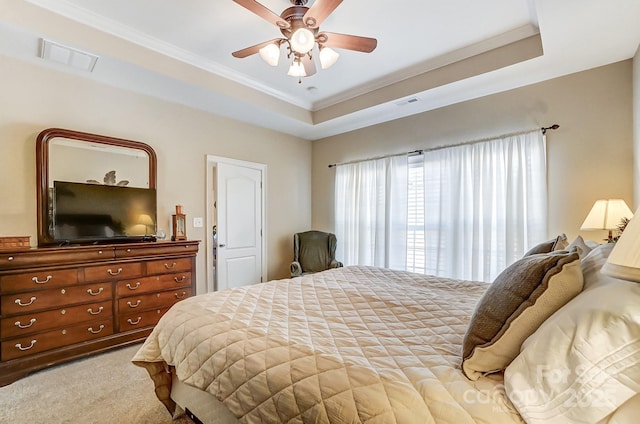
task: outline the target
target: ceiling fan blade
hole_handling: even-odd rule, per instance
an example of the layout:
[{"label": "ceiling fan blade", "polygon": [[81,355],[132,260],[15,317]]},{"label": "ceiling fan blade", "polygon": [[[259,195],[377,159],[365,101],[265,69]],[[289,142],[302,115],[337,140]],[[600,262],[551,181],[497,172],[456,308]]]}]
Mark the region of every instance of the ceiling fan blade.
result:
[{"label": "ceiling fan blade", "polygon": [[289,28],[290,24],[272,11],[258,2],[254,0],[232,0],[242,6],[248,10],[261,17],[267,21],[281,28]]},{"label": "ceiling fan blade", "polygon": [[244,58],[254,54],[258,53],[260,49],[268,45],[268,44],[279,43],[282,39],[278,38],[261,43],[232,53],[232,56],[239,58]]},{"label": "ceiling fan blade", "polygon": [[309,9],[303,17],[303,21],[306,26],[310,28],[318,28],[321,24],[337,7],[343,0],[315,0],[314,4]]},{"label": "ceiling fan blade", "polygon": [[317,72],[315,62],[312,57],[308,56],[310,55],[305,55],[301,60],[307,77],[314,75]]},{"label": "ceiling fan blade", "polygon": [[377,40],[374,38],[365,37],[343,34],[327,32],[323,32],[318,34],[316,38],[319,44],[329,47],[333,47],[369,53],[375,49],[377,45]]}]

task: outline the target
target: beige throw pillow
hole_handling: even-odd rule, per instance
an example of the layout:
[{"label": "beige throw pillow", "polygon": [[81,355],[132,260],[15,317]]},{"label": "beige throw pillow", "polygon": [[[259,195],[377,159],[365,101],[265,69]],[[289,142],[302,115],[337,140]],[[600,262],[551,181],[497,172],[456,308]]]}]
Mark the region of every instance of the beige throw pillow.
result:
[{"label": "beige throw pillow", "polygon": [[551,315],[580,292],[583,286],[583,280],[579,256],[575,248],[570,251],[555,251],[545,254],[536,254],[524,257],[503,271],[483,295],[476,307],[463,341],[462,371],[469,379],[476,380],[483,374],[500,371],[506,368],[519,353],[522,343]]}]

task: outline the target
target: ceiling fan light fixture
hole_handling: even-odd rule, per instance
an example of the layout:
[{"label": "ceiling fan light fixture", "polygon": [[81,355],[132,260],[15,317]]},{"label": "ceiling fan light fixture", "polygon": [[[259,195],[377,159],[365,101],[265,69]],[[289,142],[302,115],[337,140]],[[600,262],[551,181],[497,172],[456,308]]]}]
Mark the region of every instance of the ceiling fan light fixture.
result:
[{"label": "ceiling fan light fixture", "polygon": [[367,53],[371,53],[377,47],[377,40],[373,38],[354,35],[320,31],[320,26],[331,13],[341,4],[343,0],[313,0],[312,7],[305,7],[309,0],[289,0],[292,6],[277,14],[265,6],[258,0],[232,0],[236,3],[268,22],[278,27],[284,37],[270,40],[233,52],[232,56],[238,58],[244,58],[257,53],[271,66],[277,66],[281,51],[282,44],[285,44],[287,61],[293,59],[288,71],[288,75],[297,77],[300,84],[301,78],[315,75],[317,71],[317,59],[323,70],[335,64],[340,55],[332,49],[324,46]]},{"label": "ceiling fan light fixture", "polygon": [[297,58],[292,62],[292,63],[289,69],[288,74],[289,76],[300,77],[306,77],[307,75],[304,67],[301,61]]},{"label": "ceiling fan light fixture", "polygon": [[271,43],[260,49],[259,48],[259,53],[261,57],[265,62],[274,67],[278,65],[280,54],[280,50],[279,46],[274,43]]},{"label": "ceiling fan light fixture", "polygon": [[305,28],[298,28],[291,36],[290,41],[292,50],[297,53],[304,54],[308,53],[315,45],[315,38],[313,33],[309,29]]},{"label": "ceiling fan light fixture", "polygon": [[327,69],[336,63],[340,55],[334,50],[330,48],[326,47],[320,47],[319,57],[321,64],[322,69]]}]

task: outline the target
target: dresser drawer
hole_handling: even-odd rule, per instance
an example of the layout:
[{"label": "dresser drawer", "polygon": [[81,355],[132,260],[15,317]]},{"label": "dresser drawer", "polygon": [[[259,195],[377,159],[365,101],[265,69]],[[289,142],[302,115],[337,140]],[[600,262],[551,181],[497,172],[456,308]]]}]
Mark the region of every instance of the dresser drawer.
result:
[{"label": "dresser drawer", "polygon": [[2,296],[0,303],[0,314],[4,316],[8,315],[29,313],[46,309],[58,308],[62,305],[69,305],[93,302],[99,302],[112,299],[112,288],[111,283],[96,283],[86,285],[77,285],[65,288],[44,290],[26,293],[22,293]]},{"label": "dresser drawer", "polygon": [[54,287],[62,287],[77,284],[78,280],[78,274],[77,269],[72,269],[53,270],[39,271],[32,271],[16,274],[6,275],[0,276],[0,292],[4,293],[27,290],[40,289],[44,289]]},{"label": "dresser drawer", "polygon": [[136,263],[120,263],[107,265],[88,267],[84,268],[84,274],[86,282],[94,281],[111,280],[115,278],[121,279],[122,278],[131,278],[143,275],[142,274],[142,264],[138,262]]},{"label": "dresser drawer", "polygon": [[29,336],[26,336],[1,342],[1,360],[5,361],[53,349],[102,337],[113,334],[113,324],[112,319],[103,319],[61,329],[54,330]]},{"label": "dresser drawer", "polygon": [[170,272],[191,271],[192,266],[192,262],[191,258],[177,258],[173,259],[168,259],[155,261],[151,261],[147,262],[146,267],[148,275],[156,274],[160,274]]},{"label": "dresser drawer", "polygon": [[122,258],[140,257],[149,256],[172,255],[182,255],[182,254],[194,256],[198,253],[198,242],[181,245],[174,243],[158,242],[156,243],[149,243],[132,246],[122,247],[116,247],[115,252],[115,257],[119,259]]},{"label": "dresser drawer", "polygon": [[62,327],[103,318],[107,318],[112,316],[112,304],[110,300],[105,302],[95,303],[68,307],[56,310],[21,315],[0,320],[1,335],[3,339],[21,336],[55,328]]},{"label": "dresser drawer", "polygon": [[118,300],[119,314],[128,315],[135,312],[155,308],[159,308],[169,306],[179,301],[191,296],[191,288],[183,288],[175,290],[122,298]]},{"label": "dresser drawer", "polygon": [[22,268],[22,269],[47,266],[56,266],[62,264],[75,264],[90,263],[98,261],[104,261],[113,260],[115,251],[113,247],[103,246],[68,246],[63,248],[34,248],[21,251],[9,252],[0,252],[0,270]]},{"label": "dresser drawer", "polygon": [[161,308],[144,311],[120,317],[119,324],[119,331],[127,331],[152,326],[154,326],[162,316],[170,307]]},{"label": "dresser drawer", "polygon": [[182,272],[184,273],[169,274],[146,277],[135,279],[119,281],[117,282],[116,295],[118,297],[137,295],[142,293],[159,291],[191,286],[191,272]]}]

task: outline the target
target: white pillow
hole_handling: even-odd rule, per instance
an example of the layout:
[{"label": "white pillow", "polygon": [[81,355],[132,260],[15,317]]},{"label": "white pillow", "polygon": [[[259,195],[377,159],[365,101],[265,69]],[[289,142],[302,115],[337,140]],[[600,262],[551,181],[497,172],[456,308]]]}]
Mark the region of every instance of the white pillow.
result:
[{"label": "white pillow", "polygon": [[590,248],[593,249],[602,244],[592,240],[585,240],[585,244]]},{"label": "white pillow", "polygon": [[[640,392],[640,284],[615,279],[598,273],[598,278],[588,287],[549,318],[523,343],[521,352],[505,370],[505,386],[507,395],[528,424],[595,423],[606,419],[619,407]],[[602,250],[591,259],[600,258]]]},{"label": "white pillow", "polygon": [[613,243],[606,243],[598,246],[591,250],[585,257],[581,257],[581,267],[584,279],[584,287],[585,289],[594,284],[602,278],[601,269],[605,263],[615,244]]}]

